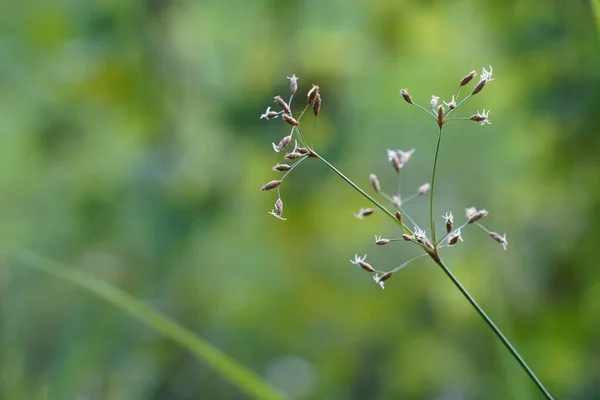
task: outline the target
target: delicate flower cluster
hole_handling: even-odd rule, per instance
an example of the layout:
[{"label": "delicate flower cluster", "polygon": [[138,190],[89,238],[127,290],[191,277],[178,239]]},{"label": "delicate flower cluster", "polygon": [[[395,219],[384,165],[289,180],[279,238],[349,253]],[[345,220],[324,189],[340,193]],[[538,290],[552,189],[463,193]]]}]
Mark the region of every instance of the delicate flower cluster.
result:
[{"label": "delicate flower cluster", "polygon": [[[490,231],[481,224],[481,220],[488,215],[488,211],[471,207],[467,208],[465,214],[466,220],[459,226],[455,226],[454,216],[450,211],[443,215],[445,235],[437,240],[435,224],[431,219],[431,237],[410,217],[405,208],[410,201],[421,196],[428,196],[430,203],[430,209],[433,210],[433,195],[435,176],[435,171],[431,182],[427,182],[419,186],[413,193],[403,197],[400,190],[391,193],[384,191],[384,186],[376,174],[371,173],[368,177],[370,185],[377,195],[390,202],[396,211],[390,211],[360,189],[359,191],[374,205],[386,212],[404,231],[400,238],[395,239],[375,235],[374,243],[379,246],[387,245],[393,242],[412,242],[422,249],[422,254],[389,271],[379,271],[366,261],[366,255],[362,257],[356,255],[350,262],[373,274],[374,281],[384,289],[384,282],[391,278],[393,274],[421,256],[429,256],[440,263],[440,250],[453,246],[463,241],[462,232],[468,225],[475,225],[483,230],[506,250],[508,244],[506,236]],[[307,158],[314,157],[326,163],[337,173],[350,183],[348,179],[318,155],[304,141],[300,127],[300,119],[309,106],[316,118],[320,113],[322,101],[319,86],[313,84],[307,95],[307,105],[296,119],[291,108],[293,99],[298,89],[298,77],[294,74],[288,77],[290,84],[290,98],[287,102],[280,96],[275,96],[274,101],[281,111],[273,111],[270,106],[259,118],[270,120],[280,117],[284,122],[291,126],[291,132],[277,143],[271,144],[276,153],[283,151],[294,139],[294,150],[285,154],[284,159],[294,162],[273,165],[273,171],[285,173],[281,179],[271,181],[264,185],[261,190],[271,190],[276,188],[279,193],[279,187],[291,171]],[[489,81],[493,81],[491,65],[488,70],[483,68],[478,81],[471,93],[461,100],[460,91],[478,75],[472,70],[460,80],[457,93],[447,102],[440,103],[440,97],[433,94],[427,108],[415,103],[407,89],[401,89],[400,94],[405,101],[430,115],[436,122],[441,131],[446,122],[457,119],[472,120],[482,125],[491,124],[489,120],[489,110],[476,113],[468,118],[449,118],[466,100],[482,91]],[[400,175],[415,153],[415,148],[406,151],[387,149],[387,158],[396,174]],[[278,219],[283,219],[283,203],[279,195],[274,208],[270,213]],[[375,207],[362,207],[354,216],[361,220],[375,213]],[[412,229],[405,225],[405,221],[411,222]]]},{"label": "delicate flower cluster", "polygon": [[[279,187],[287,176],[296,167],[307,158],[316,157],[316,154],[307,146],[302,137],[301,132],[299,127],[301,118],[304,112],[300,113],[298,119],[295,118],[291,108],[293,99],[298,89],[298,82],[299,78],[294,74],[286,78],[290,81],[289,89],[291,93],[288,102],[278,95],[273,98],[280,111],[273,111],[269,105],[266,110],[259,118],[270,120],[280,117],[286,123],[291,126],[291,132],[280,140],[278,143],[272,143],[273,150],[278,153],[284,150],[291,142],[295,137],[294,148],[291,152],[285,153],[284,160],[293,161],[291,165],[286,163],[282,164],[278,163],[271,169],[276,172],[286,172],[280,180],[273,180],[264,185],[260,190],[267,191],[277,188],[278,196],[274,209],[269,213],[279,219],[284,220],[283,216],[283,202],[280,195]],[[314,116],[318,116],[320,112],[322,101],[319,86],[313,85],[307,95],[308,107],[312,107]],[[299,140],[302,145],[297,145]]]}]

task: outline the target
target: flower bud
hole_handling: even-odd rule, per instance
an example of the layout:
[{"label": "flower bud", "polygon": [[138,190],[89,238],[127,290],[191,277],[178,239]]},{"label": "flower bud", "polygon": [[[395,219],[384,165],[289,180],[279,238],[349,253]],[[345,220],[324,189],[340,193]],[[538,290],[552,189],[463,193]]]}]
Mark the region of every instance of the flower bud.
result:
[{"label": "flower bud", "polygon": [[396,211],[395,216],[399,223],[402,223],[403,217],[401,213],[399,212],[401,211]]},{"label": "flower bud", "polygon": [[428,183],[426,183],[422,185],[418,188],[418,194],[420,195],[424,195],[428,193],[431,189],[431,185]]},{"label": "flower bud", "polygon": [[355,214],[355,217],[358,219],[363,219],[364,217],[372,215],[374,213],[374,209],[372,208],[361,208],[357,214]]},{"label": "flower bud", "polygon": [[376,175],[374,174],[370,174],[369,179],[372,186],[377,193],[379,193],[381,192],[381,188],[380,183]]},{"label": "flower bud", "polygon": [[282,172],[287,171],[291,169],[291,166],[287,164],[279,164],[279,163],[272,167],[273,171]]},{"label": "flower bud", "polygon": [[288,160],[294,160],[303,157],[304,155],[300,153],[296,152],[290,152],[292,153],[288,153],[283,157]]},{"label": "flower bud", "polygon": [[405,89],[401,89],[400,93],[406,102],[410,104],[413,104],[413,101],[411,96],[407,90]]},{"label": "flower bud", "polygon": [[461,82],[460,83],[460,87],[467,85],[473,78],[476,74],[476,71],[474,70],[469,73],[469,74],[462,78]]},{"label": "flower bud", "polygon": [[269,213],[279,219],[284,220],[286,219],[282,217],[283,209],[283,203],[281,199],[279,197],[275,204],[275,209],[273,210]]},{"label": "flower bud", "polygon": [[489,214],[487,210],[481,210],[477,211],[474,207],[472,207],[468,209],[466,214],[468,219],[468,224],[471,224],[476,222]]},{"label": "flower bud", "polygon": [[274,180],[269,182],[262,187],[261,186],[261,191],[266,191],[271,190],[278,187],[282,182],[281,180]]},{"label": "flower bud", "polygon": [[385,245],[389,243],[390,241],[389,239],[375,236],[375,244],[378,245]]},{"label": "flower bud", "polygon": [[283,120],[287,122],[289,124],[293,126],[298,126],[299,124],[299,122],[290,115],[285,113],[282,116]]},{"label": "flower bud", "polygon": [[278,104],[280,108],[284,111],[284,113],[291,115],[291,110],[289,106],[281,97],[282,96],[275,96],[274,98],[274,102]]},{"label": "flower bud", "polygon": [[478,93],[482,91],[485,86],[487,82],[487,80],[481,80],[475,87],[472,93],[472,95],[476,95]]},{"label": "flower bud", "polygon": [[440,128],[444,125],[445,121],[444,116],[444,107],[441,105],[439,105],[437,109],[437,119],[438,125]]},{"label": "flower bud", "polygon": [[319,94],[319,86],[313,84],[313,86],[309,91],[307,95],[308,103],[308,104],[312,106],[314,103],[318,94]]},{"label": "flower bud", "polygon": [[397,152],[393,150],[388,149],[387,152],[388,156],[388,160],[391,161],[392,165],[394,169],[399,174],[402,167],[400,160],[400,159]]},{"label": "flower bud", "polygon": [[290,91],[293,96],[296,92],[298,87],[297,80],[298,82],[298,77],[294,74],[293,73],[291,77],[288,77],[286,78],[290,80]]},{"label": "flower bud", "polygon": [[507,248],[508,243],[506,239],[506,234],[503,236],[495,232],[490,232],[489,235],[496,241],[502,245],[504,250],[508,249]]},{"label": "flower bud", "polygon": [[289,135],[285,137],[278,143],[280,144],[274,145],[276,144],[272,143],[273,149],[276,151],[274,152],[279,152],[290,143],[291,139],[291,135]]},{"label": "flower bud", "polygon": [[447,242],[449,246],[453,246],[458,243],[459,240],[462,241],[464,240],[462,239],[460,229],[455,232],[449,235],[447,241]]},{"label": "flower bud", "polygon": [[319,114],[321,106],[321,97],[319,93],[317,93],[316,97],[313,103],[313,113],[316,118]]}]

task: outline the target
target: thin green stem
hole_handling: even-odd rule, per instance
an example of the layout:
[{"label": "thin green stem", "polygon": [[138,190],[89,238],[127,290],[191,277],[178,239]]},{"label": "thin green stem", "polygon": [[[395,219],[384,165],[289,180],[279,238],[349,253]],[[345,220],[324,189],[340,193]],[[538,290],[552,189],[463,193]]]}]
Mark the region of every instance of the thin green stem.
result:
[{"label": "thin green stem", "polygon": [[25,249],[8,252],[9,258],[15,260],[20,265],[44,272],[83,289],[103,299],[119,308],[170,339],[175,343],[189,351],[228,380],[251,398],[270,400],[279,400],[285,397],[251,370],[228,356],[193,332],[120,289],[80,270],[73,268],[31,251]]},{"label": "thin green stem", "polygon": [[437,246],[436,238],[435,225],[435,221],[433,215],[434,196],[435,184],[436,173],[438,160],[439,151],[441,142],[442,134],[442,129],[440,126],[439,133],[436,148],[434,159],[432,174],[431,184],[430,201],[429,207],[430,215],[430,224],[431,230],[432,240],[434,247]]},{"label": "thin green stem", "polygon": [[314,156],[326,165],[339,176],[364,197],[374,205],[381,210],[388,216],[397,224],[402,227],[405,232],[412,235],[412,231],[403,223],[397,220],[394,214],[393,214],[384,206],[367,193],[352,181],[336,168],[326,160],[315,152],[313,151]]},{"label": "thin green stem", "polygon": [[410,103],[420,109],[426,113],[430,116],[435,120],[437,120],[437,116],[428,110],[424,107],[416,103]]},{"label": "thin green stem", "polygon": [[441,259],[439,257],[434,260],[463,295],[491,329],[498,338],[513,356],[535,384],[547,400],[553,400],[553,398],[548,391],[534,373],[517,351],[510,342],[464,287],[458,280]]}]

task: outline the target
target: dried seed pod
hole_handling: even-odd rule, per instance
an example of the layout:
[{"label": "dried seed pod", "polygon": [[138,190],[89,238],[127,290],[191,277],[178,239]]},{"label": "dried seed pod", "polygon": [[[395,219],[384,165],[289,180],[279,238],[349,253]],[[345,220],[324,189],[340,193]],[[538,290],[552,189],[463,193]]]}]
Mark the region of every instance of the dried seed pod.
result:
[{"label": "dried seed pod", "polygon": [[291,139],[291,135],[289,135],[285,137],[278,143],[280,144],[275,145],[275,143],[272,143],[273,148],[275,152],[279,152],[290,143]]},{"label": "dried seed pod", "polygon": [[387,152],[388,156],[388,160],[391,162],[394,169],[399,174],[402,167],[402,165],[398,156],[398,154],[396,151],[388,149]]},{"label": "dried seed pod", "polygon": [[476,95],[478,93],[482,91],[485,86],[487,82],[486,80],[481,80],[476,86],[473,91],[472,94],[472,95]]},{"label": "dried seed pod", "polygon": [[281,96],[275,96],[274,98],[274,102],[278,104],[280,108],[284,111],[284,113],[291,115],[291,110],[289,106]]},{"label": "dried seed pod", "polygon": [[[478,221],[489,214],[488,211],[483,209],[484,210],[480,210],[473,213],[472,211],[470,214],[471,214],[469,217],[469,213],[469,212],[467,212],[468,223],[470,224],[474,223]],[[472,209],[468,209],[468,211],[471,210]]]},{"label": "dried seed pod", "polygon": [[261,191],[266,191],[271,190],[278,187],[282,182],[281,180],[274,180],[269,182],[262,187],[261,186]]},{"label": "dried seed pod", "polygon": [[314,103],[316,98],[319,93],[319,86],[313,84],[312,88],[309,91],[307,95],[308,103],[308,104],[312,106]]},{"label": "dried seed pod", "polygon": [[449,235],[447,239],[447,242],[449,246],[453,246],[460,241],[458,240],[463,241],[462,236],[461,238],[461,233],[460,229],[455,232]]},{"label": "dried seed pod", "polygon": [[372,215],[374,213],[374,209],[372,208],[361,208],[357,214],[355,214],[355,217],[359,219],[363,219],[364,217]]},{"label": "dried seed pod", "polygon": [[363,269],[368,272],[375,272],[374,268],[368,263],[365,261],[367,256],[359,257],[356,253],[354,259],[349,261],[353,264],[358,265]]},{"label": "dried seed pod", "polygon": [[390,272],[387,272],[380,276],[377,273],[373,278],[377,284],[378,283],[382,289],[385,289],[384,282],[389,279],[392,275],[393,274],[390,270]]},{"label": "dried seed pod", "polygon": [[298,87],[298,83],[297,82],[299,78],[294,74],[293,73],[291,77],[288,77],[286,78],[290,80],[290,91],[293,96],[296,92]]},{"label": "dried seed pod", "polygon": [[296,152],[290,152],[292,153],[288,153],[283,157],[288,160],[294,160],[303,157],[304,155],[300,153]]},{"label": "dried seed pod", "polygon": [[386,238],[382,238],[381,236],[375,236],[375,244],[378,245],[385,245],[389,243],[390,241],[390,240]]},{"label": "dried seed pod", "polygon": [[403,219],[403,217],[401,213],[399,212],[401,211],[396,211],[395,216],[399,223],[402,223]]},{"label": "dried seed pod", "polygon": [[285,113],[282,116],[283,120],[289,124],[293,126],[298,126],[299,124],[299,122],[290,115]]},{"label": "dried seed pod", "polygon": [[439,105],[437,109],[437,119],[438,125],[440,128],[444,125],[445,121],[444,116],[444,107],[441,105]]},{"label": "dried seed pod", "polygon": [[489,235],[496,241],[502,245],[504,250],[508,249],[507,248],[508,243],[506,237],[506,233],[502,236],[499,234],[495,232],[490,232]]},{"label": "dried seed pod", "polygon": [[401,89],[400,93],[406,102],[410,104],[413,104],[413,101],[411,96],[407,90],[405,89]]},{"label": "dried seed pod", "polygon": [[469,73],[469,74],[462,78],[462,79],[460,82],[460,87],[467,85],[473,78],[476,74],[476,71],[474,70]]},{"label": "dried seed pod", "polygon": [[291,166],[287,164],[279,164],[279,163],[272,167],[273,171],[283,172],[291,169]]},{"label": "dried seed pod", "polygon": [[270,106],[266,109],[265,113],[260,116],[260,119],[273,119],[278,117],[279,113],[276,112],[271,110],[271,108]]},{"label": "dried seed pod", "polygon": [[453,216],[451,212],[447,212],[443,217],[445,221],[445,228],[447,233],[450,233],[453,229]]},{"label": "dried seed pod", "polygon": [[370,182],[372,186],[377,193],[379,193],[381,192],[381,188],[380,183],[376,175],[374,174],[370,174],[369,177]]},{"label": "dried seed pod", "polygon": [[317,93],[316,97],[313,103],[313,113],[316,118],[319,114],[321,106],[321,97],[319,93]]},{"label": "dried seed pod", "polygon": [[428,183],[426,183],[422,185],[418,188],[418,194],[420,195],[424,195],[428,193],[431,189],[431,185]]},{"label": "dried seed pod", "polygon": [[284,220],[286,219],[282,217],[283,209],[283,203],[281,199],[279,197],[275,204],[275,209],[273,210],[269,213],[279,219]]}]

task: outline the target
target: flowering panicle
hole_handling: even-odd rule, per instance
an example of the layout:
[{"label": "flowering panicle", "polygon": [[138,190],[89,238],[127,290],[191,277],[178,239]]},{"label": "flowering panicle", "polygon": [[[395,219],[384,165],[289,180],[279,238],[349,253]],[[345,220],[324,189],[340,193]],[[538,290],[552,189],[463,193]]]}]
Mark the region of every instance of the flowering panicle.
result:
[{"label": "flowering panicle", "polygon": [[[374,243],[380,247],[398,241],[418,244],[423,250],[437,262],[441,259],[439,254],[442,249],[453,246],[462,241],[462,230],[471,225],[481,228],[494,240],[507,249],[506,236],[487,230],[480,222],[489,214],[485,209],[479,210],[473,207],[465,209],[466,221],[455,227],[454,215],[449,211],[443,215],[445,235],[437,241],[435,225],[431,220],[431,236],[427,236],[426,232],[417,225],[405,209],[407,203],[420,196],[428,196],[433,211],[433,192],[435,184],[435,172],[431,181],[418,186],[416,193],[403,197],[400,191],[387,194],[382,189],[382,180],[372,172],[368,177],[370,185],[376,194],[395,206],[395,211],[389,211],[369,196],[364,194],[371,202],[391,217],[404,231],[400,239],[389,239],[380,235],[375,235]],[[278,144],[273,143],[273,149],[279,153],[295,139],[294,149],[283,156],[294,163],[277,163],[272,169],[277,172],[284,172],[282,179],[270,181],[260,189],[266,191],[277,188],[278,196],[274,209],[269,213],[279,219],[283,219],[283,202],[279,193],[279,187],[287,176],[303,161],[312,157],[321,159],[303,139],[300,128],[300,119],[304,113],[295,115],[301,115],[297,121],[292,115],[292,101],[298,90],[298,77],[294,74],[288,77],[291,96],[289,104],[280,96],[275,96],[274,101],[282,111],[273,111],[269,106],[260,118],[270,120],[279,117],[291,127],[291,133],[283,138]],[[449,101],[440,102],[440,96],[432,95],[427,108],[416,103],[407,89],[401,89],[399,93],[405,102],[429,114],[441,130],[446,123],[457,119],[448,117],[460,108],[470,96],[477,94],[492,80],[492,67],[487,68],[483,68],[475,87],[467,98],[460,99],[461,89],[473,81],[477,75],[474,70],[465,75],[460,81],[457,93],[451,96]],[[387,158],[398,175],[414,155],[416,149],[410,148],[406,150],[387,149]],[[372,265],[366,262],[366,256],[360,257],[356,254],[351,263],[358,265],[364,270],[374,274],[373,278],[383,289],[385,281],[402,266],[387,272],[374,269]],[[315,118],[319,115],[322,105],[322,94],[318,85],[313,84],[306,94],[307,102]],[[466,118],[484,125],[491,124],[489,120],[489,110],[485,109]],[[375,207],[363,207],[354,216],[361,220],[375,213]],[[405,220],[415,226],[411,230],[405,225]],[[341,172],[334,169],[341,177]]]}]

